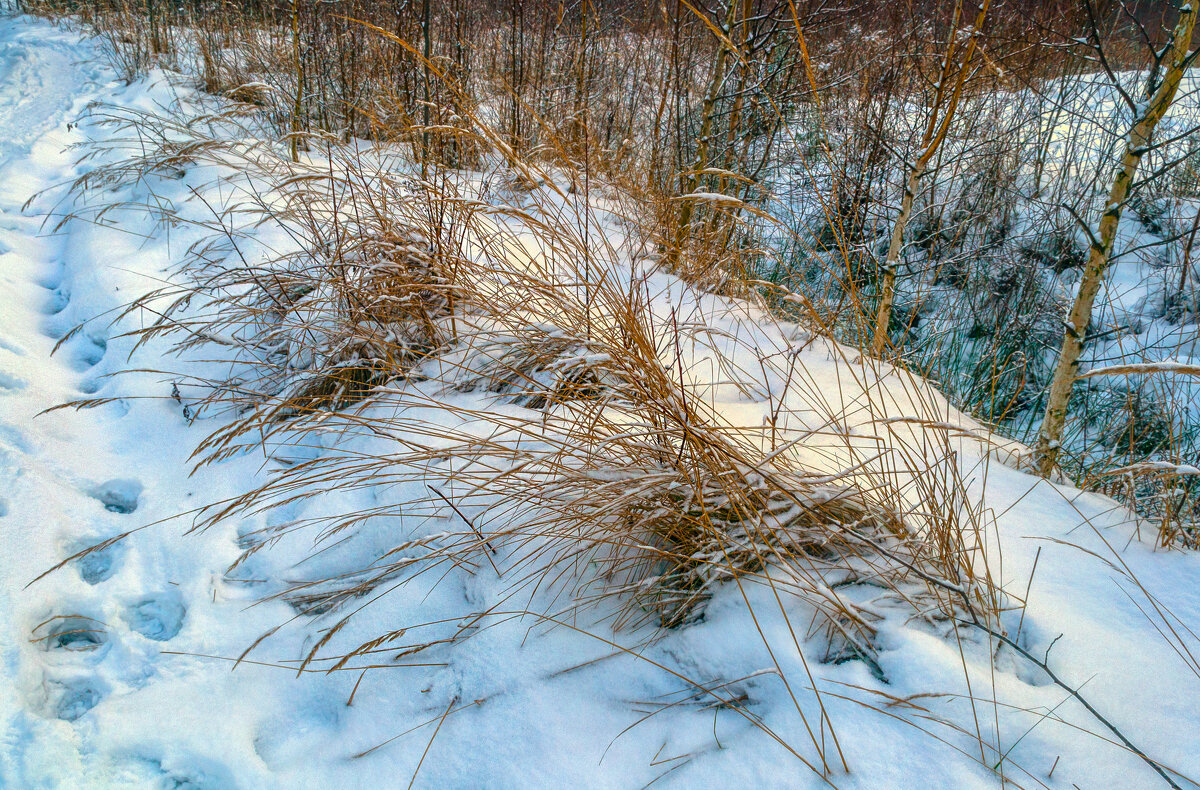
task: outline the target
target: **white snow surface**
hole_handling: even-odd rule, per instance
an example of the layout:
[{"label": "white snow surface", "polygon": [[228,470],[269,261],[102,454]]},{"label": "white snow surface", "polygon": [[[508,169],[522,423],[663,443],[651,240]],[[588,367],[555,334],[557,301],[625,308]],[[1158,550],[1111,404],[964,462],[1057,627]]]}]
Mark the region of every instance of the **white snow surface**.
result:
[{"label": "white snow surface", "polygon": [[[132,354],[123,326],[94,321],[51,353],[67,331],[160,285],[192,238],[125,212],[118,228],[50,217],[72,207],[62,187],[91,166],[74,147],[111,133],[81,118],[92,101],[137,108],[169,103],[177,92],[162,73],[128,86],[117,81],[94,44],[68,29],[21,17],[0,19],[0,751],[0,788],[243,788],[476,787],[719,787],[960,788],[1020,787],[1139,788],[1160,786],[1161,779],[1038,669],[968,629],[946,632],[897,614],[881,625],[880,680],[860,662],[821,664],[819,651],[789,637],[790,619],[806,622],[802,603],[774,604],[767,589],[747,589],[758,619],[735,589],[721,590],[700,621],[644,645],[646,634],[545,626],[530,618],[489,615],[470,639],[412,662],[372,657],[379,668],[297,675],[297,661],[331,623],[301,618],[282,602],[260,603],[260,572],[301,578],[315,570],[278,557],[226,574],[241,535],[265,525],[266,514],[192,535],[180,513],[243,491],[262,474],[263,457],[236,457],[193,473],[187,458],[207,428],[189,424],[161,374],[106,375],[122,369],[166,369],[163,349],[150,345]],[[1030,597],[1020,627],[1020,642],[1050,665],[1142,750],[1178,775],[1200,778],[1200,557],[1153,550],[1152,534],[1108,498],[1042,482],[994,462],[984,469],[966,448],[962,464],[994,519],[988,536],[993,570],[1010,594]],[[496,587],[482,574],[406,586],[381,599],[344,636],[348,641],[485,608]],[[824,779],[797,759],[819,760],[800,715],[819,723],[815,682],[849,770],[843,769],[827,725],[819,730],[832,770]],[[357,535],[345,551],[385,552],[405,525],[391,519]],[[719,686],[790,745],[795,754],[693,684]],[[325,513],[358,509],[372,492],[332,492],[315,504]],[[29,583],[81,548],[132,530],[119,544]],[[46,409],[92,393],[112,401],[83,411]],[[283,627],[231,672],[232,661],[267,630]],[[1018,631],[1019,608],[1005,615],[1009,634]]]}]

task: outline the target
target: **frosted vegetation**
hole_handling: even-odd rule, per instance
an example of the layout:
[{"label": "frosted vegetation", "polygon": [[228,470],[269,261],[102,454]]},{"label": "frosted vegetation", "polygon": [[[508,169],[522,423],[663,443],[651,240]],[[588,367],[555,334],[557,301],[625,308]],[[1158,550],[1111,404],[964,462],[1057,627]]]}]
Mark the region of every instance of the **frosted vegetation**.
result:
[{"label": "frosted vegetation", "polygon": [[391,787],[1197,787],[1200,776],[1200,524],[1200,249],[1200,83],[1190,72],[1194,13],[1065,3],[867,4],[854,12],[816,2],[683,4],[496,2],[18,2],[0,16],[0,299],[0,536],[3,673],[0,787]]},{"label": "frosted vegetation", "polygon": [[[909,366],[937,382],[954,403],[1018,440],[1033,442],[1043,417],[1047,388],[1059,350],[1062,316],[1080,280],[1090,241],[1084,218],[1099,216],[1108,197],[1107,176],[1122,140],[1112,131],[1127,127],[1131,112],[1104,74],[1048,81],[1037,88],[990,93],[967,100],[959,110],[959,124],[943,144],[944,169],[928,177],[906,239],[892,340]],[[1063,468],[1075,479],[1115,494],[1149,517],[1159,518],[1175,539],[1192,542],[1195,494],[1190,483],[1146,474],[1119,479],[1135,465],[1150,461],[1181,463],[1200,456],[1195,375],[1129,375],[1114,366],[1160,362],[1188,364],[1198,354],[1198,294],[1194,247],[1197,223],[1197,82],[1190,75],[1159,130],[1165,140],[1146,159],[1144,180],[1122,217],[1105,287],[1096,306],[1082,371],[1114,370],[1114,375],[1092,375],[1073,391]],[[818,132],[796,128],[810,150],[777,176],[760,230],[779,252],[761,267],[762,277],[793,290],[822,293],[829,321],[845,339],[860,336],[869,300],[855,311],[843,308],[860,291],[870,289],[891,230],[903,185],[895,182],[902,169],[877,165],[871,172],[855,173],[856,162],[837,161],[814,174],[812,160],[822,161]],[[874,111],[895,121],[883,129],[879,145],[902,152],[921,111],[901,106],[865,108],[857,101],[846,108],[850,121],[823,121],[832,157],[852,147],[856,118]],[[853,220],[833,219],[850,238],[851,276],[831,264],[842,240],[828,224],[824,192],[811,186],[849,177],[857,178]],[[1137,92],[1143,74],[1116,74],[1126,91]]]}]

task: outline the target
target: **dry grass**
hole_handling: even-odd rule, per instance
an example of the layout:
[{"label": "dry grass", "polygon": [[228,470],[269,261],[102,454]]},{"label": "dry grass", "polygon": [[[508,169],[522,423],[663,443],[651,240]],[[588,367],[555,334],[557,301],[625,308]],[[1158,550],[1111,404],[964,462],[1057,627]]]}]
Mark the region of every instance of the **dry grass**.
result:
[{"label": "dry grass", "polygon": [[[440,512],[459,526],[436,536],[397,535],[395,557],[284,593],[302,613],[327,612],[388,582],[451,566],[500,575],[508,598],[535,590],[546,617],[593,608],[618,627],[682,625],[698,617],[718,586],[762,584],[813,606],[829,660],[874,659],[872,603],[840,592],[850,587],[902,602],[922,618],[947,619],[965,604],[990,619],[1002,604],[979,557],[984,515],[971,510],[948,434],[939,447],[924,439],[945,413],[893,422],[895,396],[868,384],[879,372],[813,332],[783,325],[766,333],[775,341],[739,337],[747,320],[771,320],[744,303],[687,294],[636,262],[646,246],[619,234],[571,195],[544,187],[525,194],[520,207],[483,202],[478,177],[449,173],[427,180],[383,167],[378,155],[322,139],[323,155],[297,165],[273,147],[222,142],[211,127],[178,126],[164,136],[160,118],[125,118],[130,130],[153,129],[135,157],[96,169],[78,188],[157,178],[165,171],[203,162],[225,166],[225,206],[212,208],[208,235],[193,246],[184,269],[189,283],[149,294],[128,309],[158,316],[136,334],[139,343],[173,337],[177,353],[214,352],[235,372],[228,379],[178,382],[191,415],[227,414],[197,450],[197,463],[211,463],[257,446],[365,447],[286,467],[251,492],[206,510],[200,528],[320,496],[325,490],[407,485],[418,497],[324,520],[292,522],[252,542],[251,554],[287,530],[314,530],[317,548],[374,518]],[[832,395],[804,372],[803,346],[815,344],[842,358],[845,392]],[[769,406],[770,424],[740,425],[715,398],[723,384]],[[284,229],[290,250],[250,262],[242,253],[264,223]],[[922,408],[922,384],[911,378],[909,408]],[[881,434],[865,445],[854,435],[863,423]],[[528,163],[541,184],[555,177]]]},{"label": "dry grass", "polygon": [[[277,592],[301,615],[334,619],[302,664],[342,669],[395,643],[407,622],[333,655],[333,638],[377,596],[402,585],[447,574],[495,575],[502,591],[486,612],[531,614],[553,624],[602,634],[601,624],[651,639],[701,618],[712,596],[769,589],[796,642],[814,640],[826,661],[862,660],[880,678],[876,627],[890,607],[954,635],[967,622],[992,635],[1008,602],[994,579],[985,544],[991,524],[962,468],[962,448],[989,445],[922,380],[832,341],[845,317],[803,296],[741,277],[761,255],[740,236],[739,214],[706,213],[679,256],[676,275],[724,295],[704,295],[654,270],[675,205],[643,184],[598,185],[577,145],[530,110],[523,116],[550,142],[522,153],[470,97],[465,78],[445,83],[429,127],[402,97],[383,97],[361,116],[383,142],[367,147],[331,134],[304,134],[306,154],[296,163],[262,123],[278,101],[247,73],[213,71],[212,81],[238,105],[194,121],[173,121],[164,113],[110,117],[128,133],[76,190],[138,185],[154,195],[156,182],[196,168],[220,171],[220,181],[195,189],[188,205],[152,204],[165,222],[186,225],[198,234],[176,281],[130,305],[125,316],[152,316],[134,335],[139,344],[164,341],[191,362],[169,376],[188,417],[216,424],[193,455],[198,466],[257,449],[281,461],[258,486],[200,512],[195,528],[287,510],[331,492],[389,491],[376,507],[324,517],[292,519],[247,535],[242,563],[289,534],[310,534],[314,556],[372,522],[387,519],[404,525],[381,557]],[[848,271],[856,255],[836,193],[829,209],[835,233],[825,251]],[[466,625],[452,636],[405,647],[404,658],[468,638]],[[741,709],[734,693],[697,683],[702,697]],[[867,297],[850,287],[848,312],[862,313]],[[836,761],[815,741],[821,774]],[[307,460],[285,460],[296,449],[322,449]],[[795,611],[812,611],[811,623],[791,628]],[[90,219],[102,221],[122,207],[108,205]],[[417,151],[420,167],[397,144]]]}]

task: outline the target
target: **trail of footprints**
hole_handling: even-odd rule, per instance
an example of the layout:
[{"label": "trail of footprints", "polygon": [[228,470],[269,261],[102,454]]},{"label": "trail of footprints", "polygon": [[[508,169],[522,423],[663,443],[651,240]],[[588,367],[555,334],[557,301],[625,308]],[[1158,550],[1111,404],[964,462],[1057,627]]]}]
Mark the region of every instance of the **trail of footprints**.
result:
[{"label": "trail of footprints", "polygon": [[[119,573],[130,551],[122,541],[105,542],[103,535],[66,546],[67,556],[80,554],[63,573],[74,571],[83,582],[101,594],[87,598],[88,604],[61,604],[45,620],[32,628],[31,638],[39,660],[42,681],[31,702],[47,716],[70,722],[77,721],[102,702],[112,689],[104,676],[121,673],[103,671],[103,663],[113,650],[114,644],[137,639],[160,643],[176,638],[186,620],[186,607],[180,594],[170,589],[130,599],[104,600],[103,587]],[[55,354],[67,369],[83,375],[77,383],[78,392],[85,395],[98,392],[104,371],[101,366],[107,352],[108,338],[95,328],[74,329],[77,318],[70,310],[71,290],[66,267],[50,255],[50,274],[33,280],[46,293],[39,303],[41,333],[60,345]],[[111,523],[136,513],[144,488],[136,479],[118,478],[83,488],[82,492],[99,503]],[[25,379],[4,369],[4,358],[25,357],[29,352],[11,343],[0,343],[0,395],[21,393],[27,386]],[[20,433],[7,426],[0,426],[0,445],[22,454],[30,452]],[[32,221],[0,210],[0,231],[17,231],[20,224]],[[12,252],[12,248],[0,238],[0,257]],[[0,499],[0,517],[8,508]],[[120,534],[120,529],[112,529],[108,534]]]},{"label": "trail of footprints", "polygon": [[[43,332],[53,339],[64,338],[62,351],[68,353],[68,365],[77,372],[89,372],[103,361],[107,352],[108,338],[95,327],[86,327],[76,332],[75,318],[68,313],[71,300],[71,291],[68,283],[64,281],[64,265],[56,261],[54,272],[47,278],[41,280],[38,284],[48,292],[42,305],[42,312],[45,317]],[[86,378],[80,389],[87,393],[94,380]]]},{"label": "trail of footprints", "polygon": [[[89,516],[98,531],[63,547],[64,557],[75,557],[59,572],[70,592],[23,624],[30,641],[22,655],[23,670],[30,670],[26,691],[30,710],[52,719],[83,724],[108,695],[144,683],[152,671],[152,655],[181,632],[188,615],[183,596],[173,587],[143,589],[127,583],[140,577],[138,546],[103,539],[126,532],[143,496],[142,483],[124,478],[74,486],[97,503]],[[99,394],[111,371],[107,331],[92,324],[75,332],[75,325],[93,312],[76,290],[69,266],[63,265],[69,250],[57,238],[43,235],[42,218],[19,207],[24,197],[13,197],[8,189],[0,207],[0,266],[10,273],[32,265],[45,272],[24,282],[34,293],[32,301],[22,293],[4,294],[6,304],[0,310],[33,307],[36,314],[28,317],[56,347],[53,359],[45,359],[38,343],[26,346],[10,337],[0,337],[0,398],[29,397],[33,378],[27,371],[35,360],[45,366],[46,378],[66,379],[81,396]],[[20,83],[16,96],[50,97],[40,104],[0,107],[0,164],[13,164],[44,130],[57,124],[54,101],[74,98],[55,89],[72,83],[50,77],[78,67],[75,51],[43,47],[27,49],[0,34],[0,65],[6,65],[0,83]],[[130,770],[145,780],[136,786],[228,790],[236,785],[224,766],[176,751],[169,759],[130,754]],[[0,472],[20,468],[20,457],[36,452],[19,428],[0,423]],[[91,74],[97,81],[108,82],[108,72],[101,69]],[[0,497],[0,518],[6,517],[10,502]]]},{"label": "trail of footprints", "polygon": [[[104,700],[111,690],[104,676],[117,673],[102,672],[103,663],[115,645],[135,639],[161,644],[176,637],[185,623],[187,609],[179,592],[170,588],[129,599],[105,599],[103,587],[119,574],[130,550],[124,542],[101,535],[66,546],[66,557],[78,555],[63,572],[73,572],[100,595],[87,597],[88,605],[60,604],[55,612],[33,628],[31,638],[41,662],[41,699],[33,702],[48,716],[71,722],[80,719]],[[84,374],[75,386],[83,396],[99,392],[104,373],[102,364],[108,349],[108,339],[101,329],[91,326],[75,327],[79,317],[70,310],[72,295],[67,268],[57,255],[46,255],[51,272],[33,280],[45,293],[39,304],[41,333],[57,343],[55,355],[68,370]],[[135,479],[116,478],[82,489],[118,520],[137,512],[144,486]],[[21,392],[27,382],[0,367],[0,394]],[[0,231],[18,231],[34,220],[1,211]],[[25,350],[4,343],[1,355],[27,356]],[[18,435],[6,437],[18,451],[27,452]],[[0,257],[13,250],[0,238]],[[123,530],[113,528],[106,534],[119,535]]]},{"label": "trail of footprints", "polygon": [[[101,702],[110,691],[98,668],[119,641],[133,639],[166,642],[178,636],[186,620],[187,609],[180,592],[168,589],[123,600],[115,608],[94,604],[79,611],[60,611],[33,628],[32,640],[41,650],[44,675],[42,707],[46,714],[67,721],[76,721]],[[119,573],[130,550],[122,540],[93,539],[68,546],[69,556],[80,554],[69,563],[83,582],[92,587],[101,588]],[[94,487],[87,493],[101,504],[106,511],[124,516],[136,512],[142,491],[141,483],[128,479],[114,479]],[[118,611],[118,617],[105,621],[99,614],[99,610]]]},{"label": "trail of footprints", "polygon": [[[47,337],[63,345],[57,352],[64,355],[69,368],[77,372],[89,374],[76,386],[82,395],[92,395],[99,391],[104,372],[101,368],[108,349],[108,338],[100,328],[89,326],[76,331],[77,317],[68,310],[72,296],[65,265],[60,261],[52,260],[50,274],[32,280],[46,292],[40,303],[39,311],[42,315],[41,331]],[[0,222],[0,258],[14,250],[3,239],[4,232],[15,232],[34,222],[35,218],[10,215],[1,208],[0,213],[8,222]],[[27,382],[0,366],[0,394],[24,391]],[[24,350],[0,341],[0,350],[19,357],[27,354]]]}]

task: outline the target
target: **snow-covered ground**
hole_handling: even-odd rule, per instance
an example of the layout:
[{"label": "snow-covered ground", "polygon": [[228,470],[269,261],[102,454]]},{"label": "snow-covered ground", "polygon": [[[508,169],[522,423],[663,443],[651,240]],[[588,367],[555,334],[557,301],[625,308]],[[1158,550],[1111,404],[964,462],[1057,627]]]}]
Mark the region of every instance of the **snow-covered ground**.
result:
[{"label": "snow-covered ground", "polygon": [[[547,626],[533,618],[492,613],[467,624],[460,619],[502,600],[499,581],[466,572],[394,590],[339,637],[349,641],[440,619],[471,637],[402,659],[402,644],[428,640],[412,632],[341,672],[295,672],[330,620],[300,616],[284,602],[256,603],[278,578],[305,578],[309,567],[288,567],[285,549],[229,573],[240,539],[270,524],[268,513],[187,535],[190,510],[245,491],[271,465],[261,456],[237,456],[190,474],[189,455],[212,425],[191,424],[161,373],[105,377],[116,370],[177,368],[154,343],[133,352],[121,326],[95,320],[51,352],[69,330],[162,284],[195,237],[187,227],[163,227],[126,209],[115,227],[54,218],[74,206],[63,186],[94,165],[74,146],[115,134],[83,116],[92,101],[142,109],[169,105],[177,94],[163,74],[129,86],[116,82],[91,43],[42,21],[2,18],[0,24],[0,608],[0,788],[307,788],[424,787],[693,787],[985,788],[1002,786],[1078,788],[1156,787],[1162,780],[1043,672],[975,630],[937,627],[901,613],[886,613],[880,625],[878,678],[861,661],[821,664],[822,649],[791,632],[812,615],[801,601],[773,602],[770,588],[746,588],[756,620],[736,586],[720,590],[700,621],[647,641],[647,631]],[[1008,611],[1003,624],[1130,740],[1188,787],[1200,773],[1200,558],[1185,552],[1158,552],[1110,499],[1047,484],[994,462],[984,467],[968,445],[960,462],[982,500],[991,572],[1027,608]],[[405,539],[408,522],[391,518],[362,531],[338,550],[378,555]],[[340,491],[294,508],[290,519],[356,510],[379,492]],[[38,578],[81,548],[127,533],[122,541]],[[82,396],[112,398],[94,409],[43,411]],[[800,361],[821,370],[848,363],[820,357],[819,345]],[[232,662],[269,629],[283,627],[231,672]],[[822,743],[832,771],[823,779],[803,762],[819,764],[815,742]],[[136,184],[113,191],[111,201],[147,199]],[[185,176],[172,187],[182,202],[193,183]]]}]

